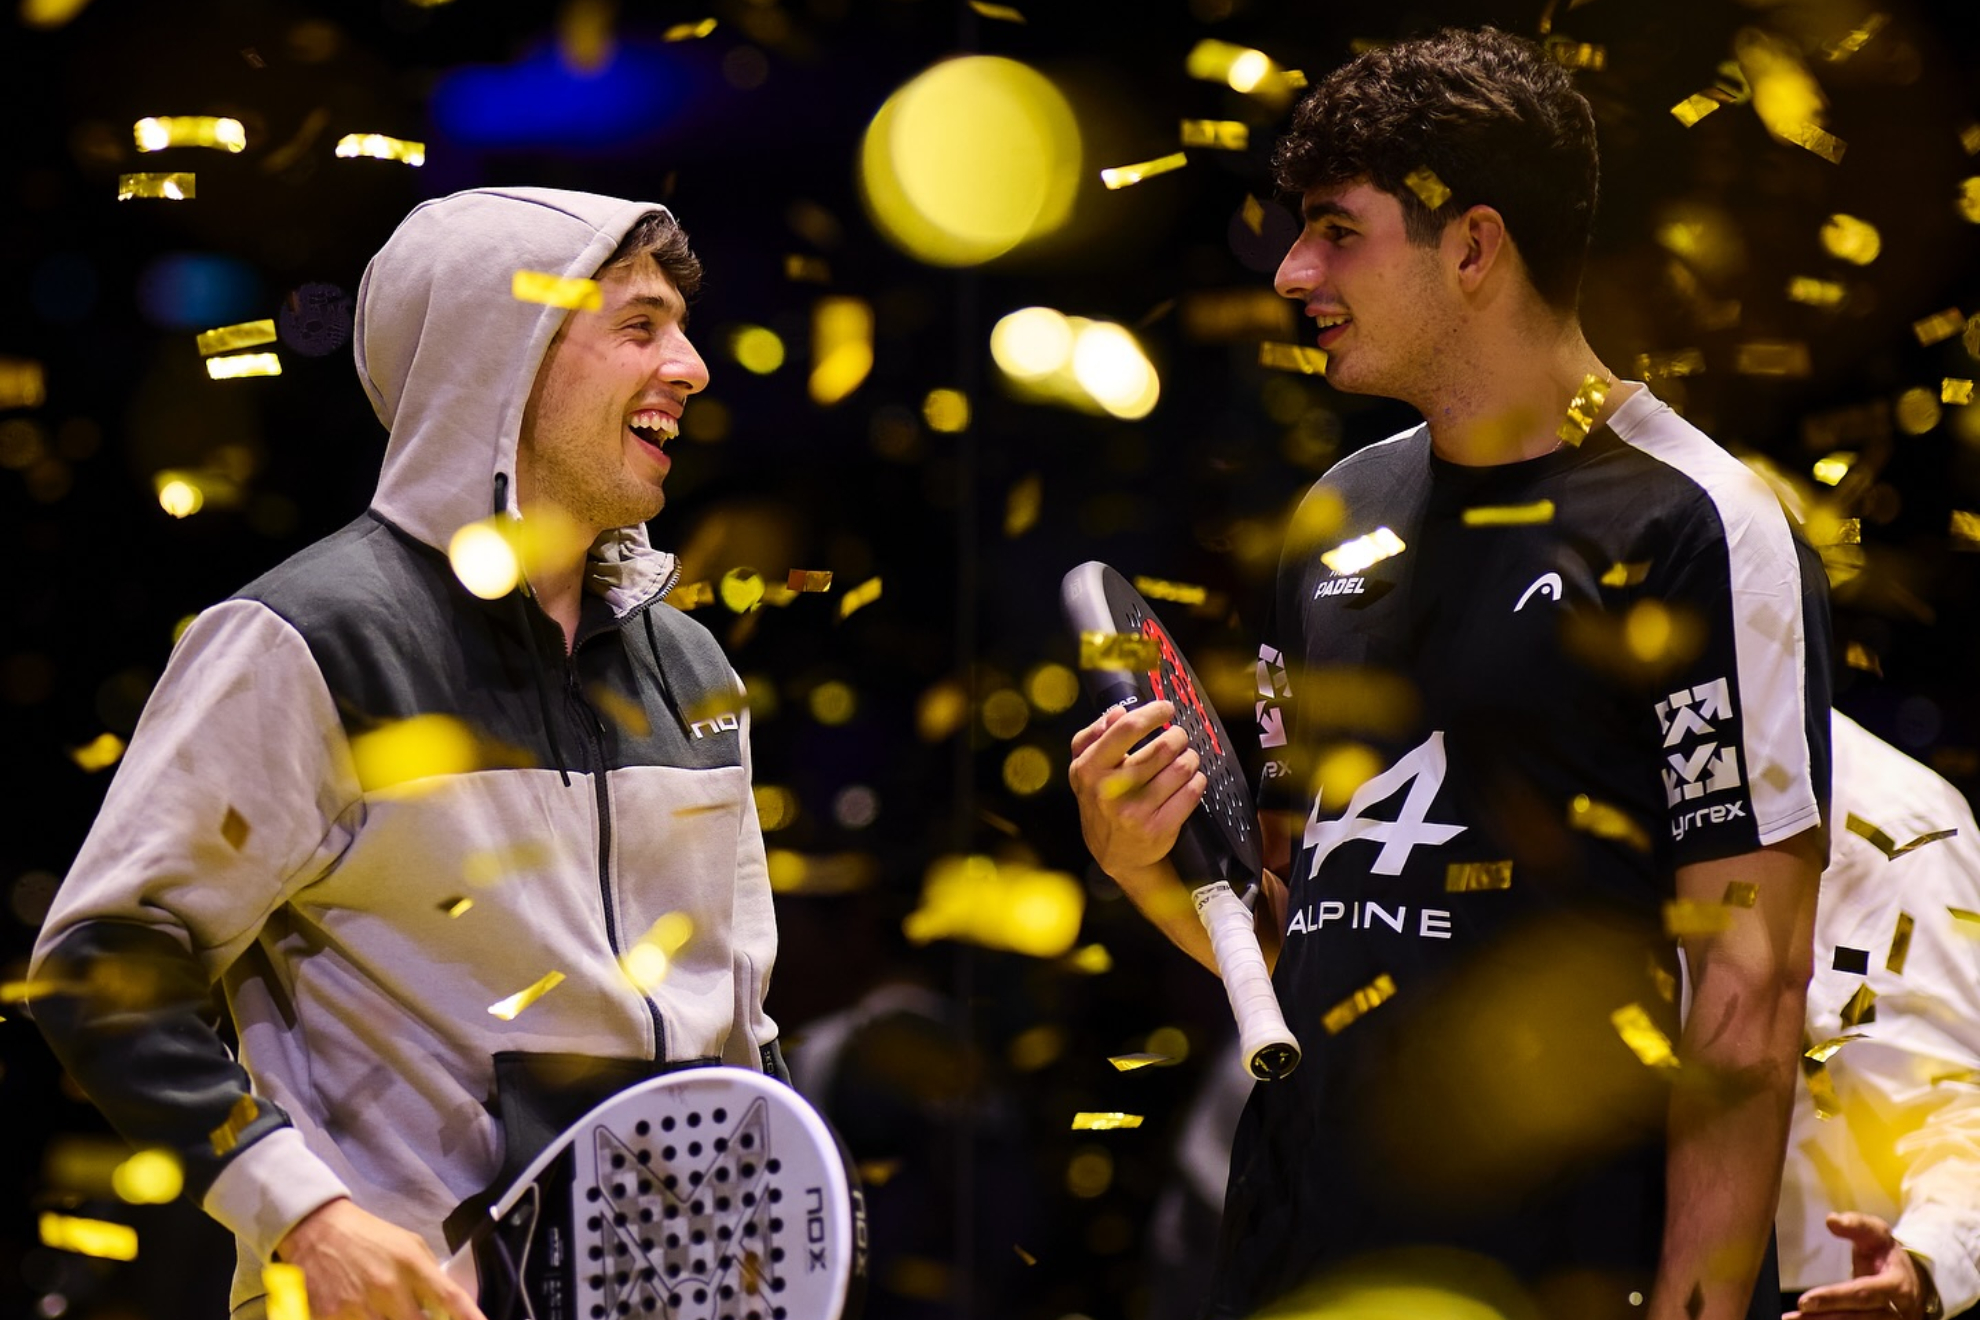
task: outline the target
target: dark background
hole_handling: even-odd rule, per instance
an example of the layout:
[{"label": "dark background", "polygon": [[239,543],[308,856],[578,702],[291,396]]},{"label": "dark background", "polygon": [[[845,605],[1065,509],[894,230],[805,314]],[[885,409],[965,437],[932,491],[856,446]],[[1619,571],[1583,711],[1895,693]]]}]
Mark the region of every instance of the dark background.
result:
[{"label": "dark background", "polygon": [[[1291,503],[1328,462],[1413,420],[1407,410],[1257,367],[1256,335],[1193,339],[1179,311],[1197,291],[1263,287],[1292,230],[1276,213],[1253,241],[1235,219],[1247,193],[1271,200],[1264,160],[1280,119],[1253,100],[1183,74],[1184,54],[1206,35],[1253,46],[1317,75],[1369,42],[1478,21],[1536,34],[1541,4],[1422,0],[1372,7],[1266,0],[1024,2],[1022,26],[943,0],[739,0],[618,6],[606,75],[630,103],[616,121],[558,68],[557,35],[573,5],[98,0],[53,30],[1,16],[0,354],[45,364],[46,403],[0,412],[1,723],[0,971],[19,978],[39,922],[109,783],[68,754],[105,732],[128,735],[180,621],[360,512],[369,497],[384,437],[353,378],[347,341],[318,357],[283,343],[280,378],[210,382],[192,342],[197,330],[273,315],[305,283],[354,290],[366,260],[416,201],[480,183],[538,183],[668,201],[709,269],[693,325],[730,423],[721,440],[681,440],[655,542],[688,549],[690,581],[738,567],[832,569],[835,592],[743,616],[703,609],[755,692],[758,781],[792,789],[801,809],[770,845],[865,868],[861,888],[785,895],[773,1008],[797,1054],[820,1021],[885,985],[922,987],[918,1009],[878,1011],[842,1066],[832,1111],[875,1177],[876,1315],[1141,1317],[1176,1301],[1149,1284],[1147,1223],[1184,1110],[1223,1029],[1216,983],[1161,946],[1085,861],[1063,772],[1075,712],[1032,711],[1021,733],[924,729],[917,715],[945,684],[976,702],[1075,652],[1056,620],[1057,579],[1081,559],[1210,589],[1209,608],[1168,610],[1200,669],[1242,672]],[[1889,25],[1840,63],[1821,52],[1872,13],[1858,0],[1563,0],[1555,30],[1604,46],[1607,68],[1577,75],[1599,119],[1606,168],[1584,314],[1596,351],[1627,376],[1640,353],[1701,348],[1707,372],[1656,387],[1717,439],[1803,477],[1832,448],[1863,456],[1839,493],[1862,525],[1862,561],[1836,588],[1839,641],[1858,645],[1838,704],[1972,792],[1980,776],[1973,562],[1947,534],[1951,511],[1980,507],[1980,408],[1951,408],[1917,435],[1893,418],[1902,392],[1980,373],[1958,338],[1921,347],[1911,323],[1949,307],[1980,311],[1980,231],[1954,208],[1960,180],[1980,172],[1958,136],[1980,113],[1970,5],[1880,3]],[[1010,55],[1053,76],[1080,115],[1086,161],[1073,224],[1058,238],[969,273],[921,267],[878,237],[853,182],[860,134],[890,90],[937,59],[963,50]],[[154,1317],[216,1313],[232,1250],[190,1207],[133,1208],[92,1196],[48,1157],[105,1135],[17,1007],[0,1007],[0,1314]],[[1112,971],[898,935],[933,859],[965,851],[1075,873],[1089,896],[1081,942],[1110,950]],[[1162,375],[1162,403],[1138,424],[1009,399],[987,357],[990,324],[1030,303],[1135,325]],[[1711,83],[1748,24],[1802,46],[1849,151],[1839,166],[1770,139],[1746,105],[1683,129],[1667,108]],[[875,369],[850,399],[821,409],[805,394],[810,308],[824,294],[857,294],[876,309]],[[1253,143],[1117,193],[1099,188],[1097,169],[1172,152],[1179,117],[1248,119]],[[34,1214],[56,1207],[137,1224],[138,1261],[114,1266],[39,1247]],[[230,114],[247,124],[247,152],[134,151],[132,122],[161,114]],[[160,511],[155,472],[230,466],[241,494],[177,521]],[[1817,231],[1838,210],[1878,225],[1884,254],[1862,269],[1824,255]],[[1756,339],[1805,341],[1813,369],[1797,379],[1737,374],[1736,345]],[[1687,264],[1703,293],[1680,293],[1659,227],[1702,214],[1723,241]],[[356,130],[426,141],[425,167],[333,158],[335,139]],[[741,323],[775,328],[791,355],[780,372],[751,377],[725,351]],[[194,169],[195,201],[116,201],[120,172]],[[1105,1061],[1169,1027],[1190,1047],[1180,1066],[1117,1074]],[[920,405],[934,387],[962,388],[975,408],[968,432],[931,431]],[[1005,786],[1004,758],[1025,743],[1049,754],[1051,781],[1028,796]],[[1809,308],[1784,296],[1793,275],[1843,281],[1841,307]],[[1137,1132],[1070,1133],[1078,1109],[1144,1113]],[[850,721],[820,723],[808,696],[833,680],[857,695]],[[1010,492],[1036,479],[1037,523],[1007,535]],[[881,600],[840,622],[836,594],[877,574]],[[862,785],[878,800],[869,824],[835,818],[840,793]],[[462,69],[499,79],[490,105],[463,105]],[[786,278],[789,254],[824,258],[828,284]],[[712,36],[667,45],[666,27],[713,16]],[[1248,697],[1219,686],[1227,718],[1245,728]]]}]

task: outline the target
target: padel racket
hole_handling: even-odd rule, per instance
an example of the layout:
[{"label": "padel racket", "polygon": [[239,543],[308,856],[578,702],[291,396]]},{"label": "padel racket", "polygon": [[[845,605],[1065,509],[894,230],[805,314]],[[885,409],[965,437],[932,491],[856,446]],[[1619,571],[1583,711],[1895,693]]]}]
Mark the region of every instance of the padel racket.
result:
[{"label": "padel racket", "polygon": [[1301,1058],[1298,1043],[1285,1024],[1256,936],[1253,914],[1242,895],[1254,899],[1263,864],[1255,808],[1229,737],[1189,665],[1145,599],[1114,569],[1095,560],[1072,569],[1062,581],[1061,604],[1073,633],[1130,634],[1144,639],[1153,653],[1153,665],[1144,669],[1081,668],[1086,691],[1102,710],[1168,699],[1176,709],[1173,725],[1183,727],[1209,781],[1203,799],[1183,825],[1170,858],[1191,894],[1209,938],[1239,1029],[1241,1057],[1250,1075],[1266,1081],[1290,1074]]},{"label": "padel racket", "polygon": [[490,1320],[853,1320],[863,1300],[867,1265],[866,1219],[859,1180],[834,1131],[796,1091],[758,1072],[713,1065],[669,1073],[630,1087],[591,1110],[554,1140],[490,1207],[489,1217],[447,1265],[448,1272],[474,1295]]}]

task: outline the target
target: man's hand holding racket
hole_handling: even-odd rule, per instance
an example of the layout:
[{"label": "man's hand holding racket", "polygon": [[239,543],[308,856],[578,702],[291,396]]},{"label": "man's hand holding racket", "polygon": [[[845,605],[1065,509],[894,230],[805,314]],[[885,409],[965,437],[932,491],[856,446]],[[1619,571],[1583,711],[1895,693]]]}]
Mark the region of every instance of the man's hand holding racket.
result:
[{"label": "man's hand holding racket", "polygon": [[[1208,782],[1182,728],[1162,728],[1175,717],[1172,703],[1159,700],[1136,708],[1110,707],[1097,719],[1074,735],[1069,776],[1078,804],[1084,841],[1098,864],[1140,903],[1136,889],[1168,883],[1181,886],[1167,860],[1184,822],[1201,801]],[[1188,910],[1185,894],[1179,901],[1199,937],[1203,932]],[[1198,954],[1199,960],[1208,956],[1207,939]],[[1151,734],[1158,735],[1135,750]]]}]

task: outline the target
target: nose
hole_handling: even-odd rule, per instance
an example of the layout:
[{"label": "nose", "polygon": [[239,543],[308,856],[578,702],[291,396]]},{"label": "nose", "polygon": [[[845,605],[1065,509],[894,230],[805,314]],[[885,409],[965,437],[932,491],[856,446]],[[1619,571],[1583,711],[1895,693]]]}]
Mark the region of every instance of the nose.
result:
[{"label": "nose", "polygon": [[702,391],[709,384],[709,373],[704,360],[683,331],[676,329],[668,338],[665,352],[659,365],[659,371],[668,384],[686,395]]},{"label": "nose", "polygon": [[1316,244],[1309,244],[1304,235],[1289,248],[1275,275],[1274,288],[1282,297],[1304,302],[1318,283],[1319,270],[1315,252]]}]

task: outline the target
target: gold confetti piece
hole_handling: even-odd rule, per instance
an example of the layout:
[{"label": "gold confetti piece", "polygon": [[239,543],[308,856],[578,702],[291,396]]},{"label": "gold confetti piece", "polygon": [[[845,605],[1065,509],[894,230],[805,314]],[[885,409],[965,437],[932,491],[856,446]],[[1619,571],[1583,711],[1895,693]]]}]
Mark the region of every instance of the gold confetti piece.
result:
[{"label": "gold confetti piece", "polygon": [[1841,303],[1845,295],[1845,288],[1839,283],[1808,277],[1797,276],[1790,279],[1787,288],[1787,297],[1792,301],[1806,305],[1820,307],[1834,307]]},{"label": "gold confetti piece", "polygon": [[1659,965],[1653,956],[1650,960],[1648,970],[1654,987],[1665,1002],[1674,1004],[1678,987],[1676,977]]},{"label": "gold confetti piece", "polygon": [[1676,899],[1663,904],[1664,927],[1667,935],[1675,938],[1684,936],[1717,934],[1730,929],[1733,911],[1724,904],[1685,899]]},{"label": "gold confetti piece", "polygon": [[1569,404],[1566,418],[1557,430],[1557,436],[1564,444],[1577,447],[1583,442],[1603,407],[1611,384],[1599,376],[1591,373],[1585,376]]},{"label": "gold confetti piece", "polygon": [[1264,367],[1313,375],[1324,375],[1328,365],[1328,356],[1325,351],[1315,346],[1274,342],[1267,342],[1259,344],[1259,364]]},{"label": "gold confetti piece", "polygon": [[880,598],[882,593],[882,579],[877,576],[846,592],[840,599],[839,618],[843,620]]},{"label": "gold confetti piece", "polygon": [[511,291],[513,299],[556,307],[595,312],[602,309],[602,292],[597,281],[589,278],[566,277],[527,269],[514,271]]},{"label": "gold confetti piece", "polygon": [[1579,71],[1600,72],[1606,68],[1606,48],[1598,44],[1579,42],[1556,35],[1547,37],[1543,49],[1549,58],[1567,68]]},{"label": "gold confetti piece", "polygon": [[1920,346],[1931,346],[1960,334],[1966,325],[1966,318],[1957,307],[1952,307],[1916,321],[1911,326]]},{"label": "gold confetti piece", "polygon": [[1881,236],[1879,230],[1868,222],[1847,214],[1837,213],[1828,217],[1819,233],[1822,246],[1831,256],[1858,265],[1866,265],[1874,261],[1881,253]]},{"label": "gold confetti piece", "polygon": [[1668,377],[1680,377],[1703,374],[1706,366],[1702,351],[1694,347],[1661,353],[1647,353],[1638,355],[1636,361],[1637,373],[1647,380]]},{"label": "gold confetti piece", "polygon": [[488,1013],[506,1021],[512,1020],[565,979],[563,972],[553,970],[523,990],[488,1007]]},{"label": "gold confetti piece", "polygon": [[278,353],[240,353],[206,358],[206,369],[210,379],[219,380],[282,375],[282,369]]},{"label": "gold confetti piece", "polygon": [[1902,845],[1898,845],[1884,830],[1853,813],[1849,813],[1846,818],[1846,829],[1872,844],[1889,859],[1894,859],[1931,843],[1957,835],[1957,828],[1930,832],[1920,836]]},{"label": "gold confetti piece", "polygon": [[752,1297],[760,1295],[764,1280],[764,1272],[761,1255],[753,1250],[745,1250],[741,1261],[740,1280],[745,1294]]},{"label": "gold confetti piece", "polygon": [[1032,472],[1014,483],[1007,494],[1003,525],[1004,535],[1012,539],[1021,536],[1035,526],[1042,511],[1042,480],[1038,474]]},{"label": "gold confetti piece", "polygon": [[1959,132],[1959,140],[1962,147],[1968,155],[1980,154],[1980,122],[1966,124]]},{"label": "gold confetti piece", "polygon": [[665,597],[667,603],[682,611],[690,611],[714,603],[715,597],[713,585],[705,580],[677,587]]},{"label": "gold confetti piece", "polygon": [[1329,1010],[1323,1015],[1322,1024],[1330,1035],[1337,1034],[1362,1016],[1394,997],[1396,989],[1393,979],[1386,973],[1378,976],[1375,980]]},{"label": "gold confetti piece", "polygon": [[1966,1084],[1980,1084],[1980,1068],[1967,1068],[1932,1075],[1928,1080],[1930,1085],[1935,1086],[1945,1083]]},{"label": "gold confetti piece", "polygon": [[464,896],[457,896],[449,898],[442,899],[437,906],[440,911],[449,918],[457,918],[463,915],[473,907],[474,903],[472,898]]},{"label": "gold confetti piece", "polygon": [[1626,1046],[1647,1066],[1667,1071],[1679,1068],[1679,1061],[1670,1041],[1649,1013],[1640,1004],[1632,1003],[1610,1014],[1612,1023]]},{"label": "gold confetti piece", "polygon": [[784,269],[786,278],[794,282],[829,283],[831,278],[829,265],[823,258],[801,254],[787,254],[784,259]]},{"label": "gold confetti piece", "polygon": [[1886,961],[1886,969],[1894,974],[1902,975],[1908,956],[1911,941],[1915,926],[1915,920],[1909,913],[1899,912]]},{"label": "gold confetti piece", "polygon": [[704,38],[711,34],[718,25],[718,20],[710,16],[697,22],[675,24],[666,29],[662,35],[663,41],[672,42]]},{"label": "gold confetti piece", "polygon": [[220,832],[223,839],[232,849],[239,852],[252,832],[250,824],[231,804],[225,812],[220,827]]},{"label": "gold confetti piece", "polygon": [[42,365],[37,361],[0,357],[0,409],[39,407],[46,399],[45,376]]},{"label": "gold confetti piece", "polygon": [[987,0],[969,0],[970,8],[981,16],[997,21],[1011,22],[1022,25],[1027,21],[1020,11],[1010,6],[992,3]]},{"label": "gold confetti piece", "polygon": [[1826,456],[1814,464],[1811,473],[1815,480],[1829,486],[1835,486],[1845,477],[1858,458],[1856,452],[1840,451]]},{"label": "gold confetti piece", "polygon": [[1185,148],[1198,147],[1226,150],[1241,151],[1248,149],[1249,135],[1248,125],[1242,122],[1201,119],[1183,119],[1180,124],[1180,141]]},{"label": "gold confetti piece", "polygon": [[1880,658],[1861,642],[1851,641],[1845,647],[1845,663],[1850,668],[1872,673],[1882,678]]},{"label": "gold confetti piece", "polygon": [[1372,565],[1401,553],[1406,549],[1405,543],[1389,527],[1381,526],[1369,533],[1351,539],[1320,555],[1323,564],[1338,576],[1345,577],[1360,573]]},{"label": "gold confetti piece", "polygon": [[1103,169],[1100,176],[1106,188],[1116,190],[1136,184],[1148,178],[1183,168],[1187,163],[1186,153],[1178,151],[1162,157],[1125,166]]},{"label": "gold confetti piece", "polygon": [[93,773],[115,765],[125,750],[125,742],[115,734],[105,732],[84,746],[71,749],[68,754],[72,762],[87,773]]},{"label": "gold confetti piece", "polygon": [[1698,93],[1671,107],[1670,113],[1686,128],[1691,127],[1720,108],[1721,102],[1715,97],[1702,93]]},{"label": "gold confetti piece", "polygon": [[1746,375],[1806,378],[1811,372],[1809,352],[1806,344],[1798,341],[1753,341],[1737,345],[1735,352],[1735,372]]},{"label": "gold confetti piece", "polygon": [[1972,380],[1955,378],[1942,378],[1940,400],[1946,404],[1967,405],[1973,402],[1974,383]]},{"label": "gold confetti piece", "polygon": [[1831,62],[1842,62],[1861,50],[1889,21],[1889,15],[1881,12],[1872,12],[1861,25],[1824,47],[1824,55]]},{"label": "gold confetti piece", "polygon": [[1149,599],[1171,601],[1188,605],[1202,604],[1207,596],[1207,589],[1198,585],[1179,583],[1138,575],[1133,580],[1135,589]]},{"label": "gold confetti piece", "polygon": [[1953,540],[1955,549],[1980,549],[1980,515],[1969,511],[1953,510],[1950,515],[1949,533]]},{"label": "gold confetti piece", "polygon": [[1970,223],[1980,224],[1980,176],[1961,180],[1959,187],[1959,194],[1955,203],[1957,209],[1963,218]]},{"label": "gold confetti piece", "polygon": [[1650,566],[1648,561],[1631,563],[1617,562],[1605,571],[1598,580],[1600,585],[1612,588],[1624,588],[1638,585],[1646,579]]},{"label": "gold confetti piece", "polygon": [[875,1187],[883,1186],[893,1178],[900,1168],[902,1161],[898,1159],[862,1161],[856,1165],[856,1170],[863,1184]]},{"label": "gold confetti piece", "polygon": [[136,1257],[138,1249],[136,1229],[105,1221],[44,1212],[39,1219],[41,1243],[52,1248],[103,1259],[129,1261]]},{"label": "gold confetti piece", "polygon": [[1125,1072],[1151,1066],[1161,1066],[1176,1063],[1176,1059],[1170,1055],[1143,1052],[1109,1056],[1108,1062],[1119,1071]]},{"label": "gold confetti piece", "polygon": [[237,1147],[241,1133],[259,1117],[259,1105],[251,1094],[243,1094],[232,1106],[222,1123],[209,1133],[209,1142],[215,1156],[225,1156]]},{"label": "gold confetti piece", "polygon": [[1824,519],[1810,519],[1806,529],[1810,543],[1818,547],[1849,545],[1859,545],[1861,541],[1861,518],[1837,519],[1832,518]]},{"label": "gold confetti piece", "polygon": [[1254,196],[1247,194],[1240,210],[1242,221],[1253,235],[1261,235],[1265,213],[1264,206]]},{"label": "gold confetti piece", "polygon": [[1511,886],[1513,863],[1510,859],[1505,861],[1452,863],[1446,866],[1445,892],[1466,892],[1507,889]]},{"label": "gold confetti piece", "polygon": [[202,116],[140,118],[134,125],[134,138],[139,152],[153,152],[173,147],[208,147],[238,154],[246,145],[244,128],[240,121],[230,118]]},{"label": "gold confetti piece", "polygon": [[1980,925],[1980,912],[1954,907],[1948,907],[1947,910],[1954,920],[1965,923]]},{"label": "gold confetti piece", "polygon": [[131,1204],[168,1204],[177,1198],[183,1189],[183,1171],[177,1156],[163,1149],[140,1149],[118,1164],[111,1176],[112,1188],[120,1199]]},{"label": "gold confetti piece", "polygon": [[0,982],[0,1003],[24,1004],[34,999],[52,995],[73,992],[82,987],[48,979]]},{"label": "gold confetti piece", "polygon": [[193,199],[196,195],[195,175],[191,172],[125,173],[119,177],[117,200],[143,199],[180,200]]},{"label": "gold confetti piece", "polygon": [[1036,1266],[1037,1258],[1020,1246],[1013,1243],[1013,1250],[1026,1266]]},{"label": "gold confetti piece", "polygon": [[311,1320],[305,1276],[302,1268],[293,1264],[274,1262],[263,1267],[262,1278],[266,1292],[265,1312],[266,1320]]},{"label": "gold confetti piece", "polygon": [[832,584],[833,575],[831,570],[810,570],[794,569],[789,571],[786,584],[790,590],[805,593],[819,593],[829,591]]},{"label": "gold confetti piece", "polygon": [[1406,174],[1403,181],[1428,210],[1434,211],[1443,206],[1451,196],[1451,191],[1433,170],[1426,166],[1421,166]]},{"label": "gold confetti piece", "polygon": [[919,906],[902,922],[902,931],[913,944],[922,945],[937,939],[950,939],[1042,958],[1059,958],[1069,951],[1077,938],[1086,895],[1079,881],[1070,874],[979,855],[938,857],[925,874]]},{"label": "gold confetti piece", "polygon": [[1074,1115],[1070,1130],[1080,1131],[1089,1130],[1097,1131],[1108,1130],[1131,1129],[1140,1127],[1145,1119],[1142,1115],[1113,1111],[1109,1112],[1079,1112]]},{"label": "gold confetti piece", "polygon": [[1826,1121],[1835,1118],[1842,1110],[1825,1063],[1803,1063],[1804,1081],[1808,1089],[1818,1117]]},{"label": "gold confetti piece", "polygon": [[627,952],[619,961],[629,980],[643,992],[650,992],[664,980],[679,950],[687,945],[693,934],[693,922],[685,913],[671,912],[661,917]]},{"label": "gold confetti piece", "polygon": [[1728,883],[1721,901],[1724,906],[1745,909],[1751,909],[1756,907],[1759,889],[1756,883],[1732,881]]},{"label": "gold confetti piece", "polygon": [[1139,671],[1152,670],[1159,662],[1159,645],[1153,638],[1139,633],[1123,633],[1096,631],[1081,631],[1079,668],[1086,670],[1120,670]]},{"label": "gold confetti piece", "polygon": [[272,318],[222,327],[202,332],[196,337],[196,347],[201,356],[205,357],[274,342],[278,336]]},{"label": "gold confetti piece", "polygon": [[742,614],[756,608],[763,598],[765,584],[762,577],[754,568],[738,567],[727,571],[717,583],[716,592],[723,605],[733,613]]},{"label": "gold confetti piece", "polygon": [[1866,983],[1860,986],[1840,1011],[1841,1024],[1848,1029],[1874,1022],[1876,1018],[1875,1002],[1878,996]]},{"label": "gold confetti piece", "polygon": [[1554,519],[1555,507],[1552,501],[1544,499],[1528,504],[1501,506],[1476,506],[1462,511],[1461,520],[1465,526],[1514,526],[1547,524]]},{"label": "gold confetti piece", "polygon": [[1847,143],[1811,122],[1787,126],[1779,135],[1785,141],[1803,148],[1833,164],[1839,164],[1847,149]]},{"label": "gold confetti piece", "polygon": [[1064,958],[1061,963],[1069,970],[1088,975],[1100,975],[1111,971],[1114,964],[1110,953],[1104,945],[1096,943],[1079,947]]},{"label": "gold confetti piece", "polygon": [[422,166],[425,159],[425,143],[399,139],[379,134],[367,134],[351,133],[340,138],[335,147],[335,156],[342,158],[354,158],[363,157],[402,162],[415,167]]}]

